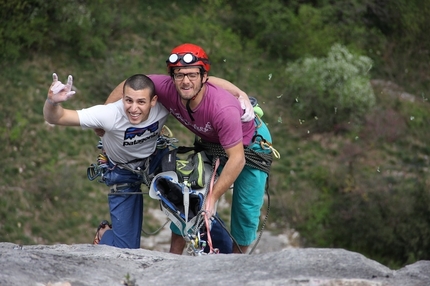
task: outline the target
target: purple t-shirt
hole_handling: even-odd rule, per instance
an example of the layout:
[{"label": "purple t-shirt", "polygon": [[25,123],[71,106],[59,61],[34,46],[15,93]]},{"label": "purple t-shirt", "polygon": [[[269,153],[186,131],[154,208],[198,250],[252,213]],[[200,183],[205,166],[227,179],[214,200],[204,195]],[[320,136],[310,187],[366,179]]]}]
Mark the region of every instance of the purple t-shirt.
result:
[{"label": "purple t-shirt", "polygon": [[253,121],[242,123],[241,118],[243,111],[238,100],[232,95],[225,90],[206,82],[206,89],[202,100],[192,114],[194,121],[192,121],[185,107],[181,102],[180,97],[170,76],[164,75],[148,75],[155,84],[155,89],[159,102],[163,104],[168,111],[186,127],[195,134],[204,140],[209,142],[221,144],[226,149],[234,146],[241,142],[245,145],[249,145],[254,134],[255,128]]}]

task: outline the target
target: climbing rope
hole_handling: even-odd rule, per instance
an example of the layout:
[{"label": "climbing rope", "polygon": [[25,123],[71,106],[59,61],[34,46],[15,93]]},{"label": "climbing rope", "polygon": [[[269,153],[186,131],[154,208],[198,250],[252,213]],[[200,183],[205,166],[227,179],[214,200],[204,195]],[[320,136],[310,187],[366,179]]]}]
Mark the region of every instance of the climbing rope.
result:
[{"label": "climbing rope", "polygon": [[[268,174],[270,173],[270,169],[273,159],[272,153],[263,153],[257,152],[249,148],[244,148],[245,156],[245,160],[246,160],[245,164],[253,168],[255,168],[265,172]],[[195,143],[198,149],[200,148],[205,151],[208,155],[212,155],[214,157],[228,157],[223,147],[219,144],[209,142],[201,140],[202,139],[197,139]]]},{"label": "climbing rope", "polygon": [[[219,158],[217,158],[214,163],[213,173],[211,177],[209,188],[204,200],[205,200],[208,205],[211,205],[213,202],[212,192],[214,183],[215,183],[216,171],[218,169],[220,162]],[[212,241],[210,233],[210,221],[211,217],[209,217],[213,214],[208,214],[206,211],[204,214],[207,233],[207,239],[209,247],[209,254],[218,253],[219,253],[219,250],[213,248]],[[205,206],[205,201],[204,204]]]}]

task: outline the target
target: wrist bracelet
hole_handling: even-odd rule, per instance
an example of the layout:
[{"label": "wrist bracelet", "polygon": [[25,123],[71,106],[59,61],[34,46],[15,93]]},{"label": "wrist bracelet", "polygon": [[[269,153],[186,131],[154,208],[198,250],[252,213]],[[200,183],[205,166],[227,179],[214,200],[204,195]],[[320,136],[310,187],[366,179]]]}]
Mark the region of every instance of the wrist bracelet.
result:
[{"label": "wrist bracelet", "polygon": [[49,98],[47,98],[46,101],[50,104],[54,106],[58,106],[60,104],[58,103],[53,101]]}]

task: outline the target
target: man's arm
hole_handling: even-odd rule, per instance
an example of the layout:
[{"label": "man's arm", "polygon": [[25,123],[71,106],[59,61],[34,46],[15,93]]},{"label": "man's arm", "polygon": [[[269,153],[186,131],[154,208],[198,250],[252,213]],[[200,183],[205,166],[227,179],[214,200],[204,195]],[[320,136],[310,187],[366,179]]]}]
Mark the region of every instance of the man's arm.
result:
[{"label": "man's arm", "polygon": [[68,126],[79,126],[80,124],[79,117],[77,111],[73,110],[64,109],[60,104],[60,102],[63,102],[69,99],[75,92],[71,91],[73,80],[71,76],[69,76],[68,81],[66,85],[62,84],[58,79],[57,75],[54,72],[53,77],[53,82],[50,87],[48,93],[47,98],[44,105],[43,112],[45,120],[49,123],[52,124]]},{"label": "man's arm", "polygon": [[244,98],[249,100],[247,94],[235,85],[232,83],[224,79],[217,77],[213,76],[209,76],[207,81],[214,85],[218,86],[226,90],[237,98],[244,97]]},{"label": "man's arm", "polygon": [[115,102],[122,98],[123,94],[123,88],[125,81],[125,80],[119,84],[111,93],[107,99],[105,103],[106,104]]},{"label": "man's arm", "polygon": [[214,215],[215,204],[218,200],[230,187],[235,181],[241,172],[245,164],[245,156],[242,142],[241,142],[231,148],[225,149],[228,159],[218,179],[214,185],[212,192],[212,197],[208,199],[204,207],[204,209],[212,215]]},{"label": "man's arm", "polygon": [[78,114],[76,110],[73,110],[65,109],[60,105],[54,105],[46,100],[43,110],[45,120],[49,123],[51,124],[67,126],[80,126],[80,123]]},{"label": "man's arm", "polygon": [[247,122],[253,120],[255,116],[252,104],[250,102],[249,98],[247,94],[232,83],[226,80],[217,77],[211,76],[207,78],[209,82],[226,90],[238,99],[244,112],[244,113],[241,118],[242,122]]}]

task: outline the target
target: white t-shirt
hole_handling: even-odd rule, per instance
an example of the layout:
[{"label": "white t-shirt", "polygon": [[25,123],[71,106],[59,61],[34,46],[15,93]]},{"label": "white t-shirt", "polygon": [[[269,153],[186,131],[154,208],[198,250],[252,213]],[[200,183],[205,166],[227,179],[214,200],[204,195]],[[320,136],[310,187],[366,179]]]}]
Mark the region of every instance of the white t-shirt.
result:
[{"label": "white t-shirt", "polygon": [[166,120],[169,113],[158,101],[151,110],[147,120],[136,125],[132,125],[129,121],[125,112],[122,100],[106,105],[99,105],[77,111],[79,116],[80,124],[83,129],[88,129],[101,128],[105,130],[105,135],[102,137],[103,147],[106,153],[112,162],[116,164],[121,163],[126,163],[136,159],[141,159],[149,157],[155,151],[157,139]]}]

